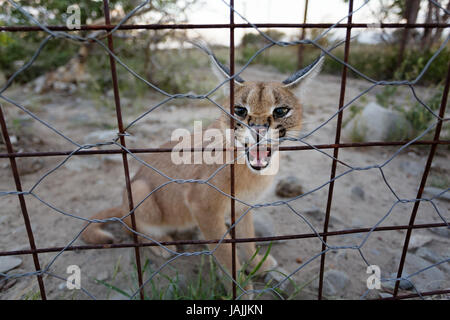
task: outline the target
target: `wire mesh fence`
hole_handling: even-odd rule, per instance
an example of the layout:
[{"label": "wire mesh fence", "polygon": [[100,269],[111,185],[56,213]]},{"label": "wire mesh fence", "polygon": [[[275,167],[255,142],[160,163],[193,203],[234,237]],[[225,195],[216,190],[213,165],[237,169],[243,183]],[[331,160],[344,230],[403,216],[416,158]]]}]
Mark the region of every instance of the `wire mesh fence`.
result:
[{"label": "wire mesh fence", "polygon": [[[224,8],[229,10],[229,24],[138,25],[126,24],[131,17],[151,1],[144,1],[128,14],[116,25],[111,25],[108,0],[104,0],[105,25],[82,25],[80,30],[105,31],[83,37],[62,26],[47,26],[38,21],[20,5],[12,0],[8,0],[9,5],[23,14],[35,26],[1,26],[0,32],[27,32],[44,31],[47,35],[30,59],[12,75],[0,89],[0,98],[6,102],[13,105],[73,145],[74,150],[66,150],[42,152],[16,152],[10,140],[4,114],[0,107],[0,123],[7,153],[0,154],[0,158],[9,158],[16,189],[0,192],[1,197],[17,195],[28,237],[30,249],[0,252],[0,256],[32,255],[35,270],[23,274],[0,273],[0,282],[22,277],[37,277],[41,298],[46,299],[44,275],[66,282],[66,278],[52,272],[52,266],[65,252],[77,250],[128,248],[134,249],[139,288],[131,295],[131,299],[139,297],[144,300],[144,289],[158,273],[179,258],[203,255],[215,258],[215,252],[222,244],[232,244],[232,269],[227,271],[216,258],[216,262],[232,283],[233,298],[238,299],[265,292],[272,292],[282,298],[277,289],[307,266],[313,261],[320,260],[318,299],[323,299],[324,273],[327,253],[334,250],[355,250],[367,266],[371,265],[362,250],[374,232],[401,230],[406,231],[396,278],[382,278],[381,282],[396,280],[392,299],[411,298],[450,293],[449,289],[422,292],[415,287],[411,279],[421,273],[450,261],[446,258],[408,275],[404,276],[404,267],[412,232],[417,229],[432,228],[449,228],[449,222],[434,201],[449,190],[448,186],[441,194],[428,198],[422,196],[438,145],[449,145],[450,141],[439,139],[443,124],[450,119],[445,117],[450,81],[450,66],[439,66],[448,70],[438,112],[434,111],[417,96],[415,88],[432,63],[448,44],[448,35],[414,80],[389,81],[373,79],[358,70],[349,63],[349,54],[351,49],[352,29],[371,27],[367,24],[351,22],[353,15],[367,5],[369,1],[365,1],[358,7],[354,7],[354,1],[349,1],[347,15],[334,24],[253,24],[235,10],[234,1],[227,2],[223,0]],[[289,200],[251,204],[235,196],[235,163],[238,159],[236,151],[231,162],[220,166],[212,175],[205,179],[180,179],[158,169],[154,165],[143,160],[139,154],[173,152],[172,148],[153,148],[131,149],[126,146],[128,130],[155,110],[176,99],[206,100],[229,117],[231,130],[237,123],[254,131],[251,127],[236,116],[234,103],[235,85],[241,74],[262,52],[274,46],[284,47],[310,45],[320,50],[322,55],[339,62],[342,66],[339,101],[336,112],[313,130],[297,138],[287,137],[278,140],[297,142],[301,145],[279,147],[280,152],[311,150],[321,153],[331,160],[331,169],[329,180],[317,187]],[[4,94],[20,73],[25,72],[36,60],[49,41],[58,38],[77,43],[93,43],[109,54],[118,132],[115,140],[92,144],[80,144],[38,116],[21,104]],[[224,28],[229,30],[230,66],[227,79],[205,94],[170,94],[149,81],[129,67],[115,52],[113,37],[116,30],[149,29],[197,29],[201,28]],[[89,219],[60,209],[35,193],[35,188],[73,157],[95,154],[121,154],[123,166],[129,212],[121,218]],[[220,239],[158,241],[137,230],[135,212],[153,194],[171,184],[203,184],[229,198],[231,211],[230,226]],[[341,143],[341,135],[344,111],[357,100],[378,86],[404,86],[410,89],[417,102],[433,116],[434,120],[430,126],[414,139],[408,141]],[[271,287],[247,290],[237,281],[236,244],[242,243],[301,239],[316,238],[320,240],[321,246],[317,253]],[[377,171],[396,200],[385,214],[371,228],[358,228],[329,231],[335,181],[351,173],[370,170]],[[71,241],[64,246],[40,248],[36,246],[26,201],[27,197],[32,197],[57,213],[87,223]],[[306,233],[268,237],[236,238],[235,228],[254,209],[282,206],[286,208],[312,231]],[[416,197],[412,199],[401,198],[389,183],[383,170],[390,162],[406,149],[417,145],[430,145],[429,152]],[[122,117],[121,103],[116,68],[117,64],[151,89],[166,97],[125,126]],[[133,242],[76,246],[74,243],[88,226],[112,221],[119,223],[133,234]],[[353,166],[339,159],[339,150],[345,148],[370,147],[374,146],[397,146],[396,152],[382,163],[363,167]],[[64,156],[61,162],[38,179],[30,189],[23,190],[16,160],[22,157],[45,157]],[[138,203],[133,197],[128,159],[133,159],[168,180],[149,193]],[[251,28],[269,43],[254,54],[239,71],[235,72],[235,44],[234,33],[236,28]],[[326,188],[328,192],[325,217],[322,230],[315,228],[305,215],[293,206],[294,201]],[[276,41],[260,28],[322,28],[322,32],[314,38],[294,41]],[[158,246],[170,254],[170,258],[153,272],[150,277],[144,278],[141,255],[141,247]],[[320,45],[319,41],[335,28],[344,28],[346,32],[344,43],[344,60],[338,58],[332,51]],[[305,140],[333,120],[337,121],[334,144],[313,145]],[[408,225],[381,226],[399,204],[413,204]],[[348,70],[370,83],[369,87],[345,102]],[[415,223],[419,205],[423,202],[430,203],[442,222],[438,223],[419,224]],[[330,236],[360,234],[365,234],[359,245],[343,246],[330,245],[327,241]],[[447,23],[426,24],[382,24],[378,28],[449,28]],[[211,182],[218,173],[229,169],[231,190],[222,190]],[[177,252],[168,246],[182,244],[214,244],[209,250]],[[212,98],[213,93],[229,83],[230,107],[221,105]],[[409,282],[414,288],[414,294],[398,295],[400,280]],[[43,253],[56,253],[43,269],[39,257]],[[235,208],[237,203],[246,207],[244,213],[236,215]],[[436,1],[430,0],[431,4],[448,14],[450,13]],[[346,171],[337,174],[337,164],[345,165]],[[424,135],[434,132],[433,140],[423,140]],[[235,15],[246,22],[242,24],[234,24]],[[82,287],[82,291],[90,298],[95,299],[94,295]],[[117,147],[118,149],[97,149],[106,146]],[[206,150],[191,148],[191,152],[203,152]],[[131,217],[131,227],[123,221]],[[149,242],[140,242],[138,237],[144,238]],[[368,289],[360,298],[367,297]],[[324,150],[334,150],[331,155]]]}]

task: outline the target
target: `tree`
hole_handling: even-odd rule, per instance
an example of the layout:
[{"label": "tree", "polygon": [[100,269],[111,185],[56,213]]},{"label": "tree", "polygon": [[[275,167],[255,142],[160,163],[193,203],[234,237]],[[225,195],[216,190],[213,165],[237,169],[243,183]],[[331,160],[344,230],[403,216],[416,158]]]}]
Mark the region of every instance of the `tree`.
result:
[{"label": "tree", "polygon": [[[56,0],[22,1],[14,1],[20,5],[36,19],[45,25],[65,25],[68,16],[67,9],[70,5],[75,4],[79,6],[81,13],[81,24],[104,24],[103,1],[78,1],[70,0],[66,1]],[[15,64],[29,59],[43,39],[42,33],[36,32],[26,33],[7,33],[7,36],[1,35],[0,40],[0,69],[9,77],[17,68]],[[187,21],[186,10],[195,4],[198,0],[152,0],[133,15],[126,23],[164,24],[173,23],[182,23]],[[76,53],[78,49],[73,46],[64,45],[62,41],[49,41],[45,48],[45,52],[25,74],[21,74],[18,80],[27,81],[49,70],[53,70],[69,61]],[[124,39],[128,39],[134,46],[140,41],[146,43],[137,47],[145,51],[144,65],[148,67],[150,76],[153,65],[151,58],[151,51],[157,50],[158,44],[165,42],[179,33],[174,30],[135,30],[124,33],[116,32],[115,35]],[[3,10],[0,14],[0,25],[35,25],[29,19],[16,9],[6,0],[0,0],[0,6]],[[143,0],[109,0],[111,17],[111,23],[116,24],[129,12],[143,2]],[[79,31],[82,36],[93,31]]]}]

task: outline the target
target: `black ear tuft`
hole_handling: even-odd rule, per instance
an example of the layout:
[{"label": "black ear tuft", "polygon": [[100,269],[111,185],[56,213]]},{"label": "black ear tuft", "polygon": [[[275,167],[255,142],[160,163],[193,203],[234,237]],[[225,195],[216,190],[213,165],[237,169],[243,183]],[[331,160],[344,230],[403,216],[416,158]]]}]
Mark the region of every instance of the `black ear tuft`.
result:
[{"label": "black ear tuft", "polygon": [[297,71],[292,75],[282,82],[286,88],[292,89],[295,88],[306,81],[311,79],[317,75],[320,71],[324,61],[324,56],[322,53],[319,57],[306,67]]},{"label": "black ear tuft", "polygon": [[[204,41],[188,41],[192,44],[204,52],[209,55],[212,64],[215,69],[219,70],[223,77],[221,78],[229,78],[230,76],[230,70],[227,66],[220,62],[216,56],[214,55],[212,51],[207,45]],[[239,76],[235,76],[234,81],[239,84],[242,84],[246,81]]]}]

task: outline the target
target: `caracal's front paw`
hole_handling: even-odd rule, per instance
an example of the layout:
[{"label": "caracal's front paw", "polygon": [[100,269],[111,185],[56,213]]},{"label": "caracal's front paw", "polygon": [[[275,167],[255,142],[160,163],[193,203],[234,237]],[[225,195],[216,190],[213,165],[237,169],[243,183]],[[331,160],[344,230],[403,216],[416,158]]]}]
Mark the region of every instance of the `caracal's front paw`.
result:
[{"label": "caracal's front paw", "polygon": [[162,247],[158,245],[159,246],[154,246],[150,247],[153,254],[154,254],[159,257],[167,259],[173,255],[173,250],[171,251],[167,250],[167,248]]}]

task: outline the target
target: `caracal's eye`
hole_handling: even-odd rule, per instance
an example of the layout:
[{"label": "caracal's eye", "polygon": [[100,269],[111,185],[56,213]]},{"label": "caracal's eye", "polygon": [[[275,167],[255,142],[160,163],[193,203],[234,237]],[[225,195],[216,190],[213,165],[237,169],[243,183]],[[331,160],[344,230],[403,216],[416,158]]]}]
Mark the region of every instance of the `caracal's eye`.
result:
[{"label": "caracal's eye", "polygon": [[274,119],[275,118],[281,118],[287,115],[287,114],[290,110],[290,108],[286,106],[282,106],[284,107],[279,107],[274,109],[273,112]]},{"label": "caracal's eye", "polygon": [[247,114],[247,109],[245,107],[239,106],[235,106],[234,109],[234,114],[242,118],[245,118]]}]

